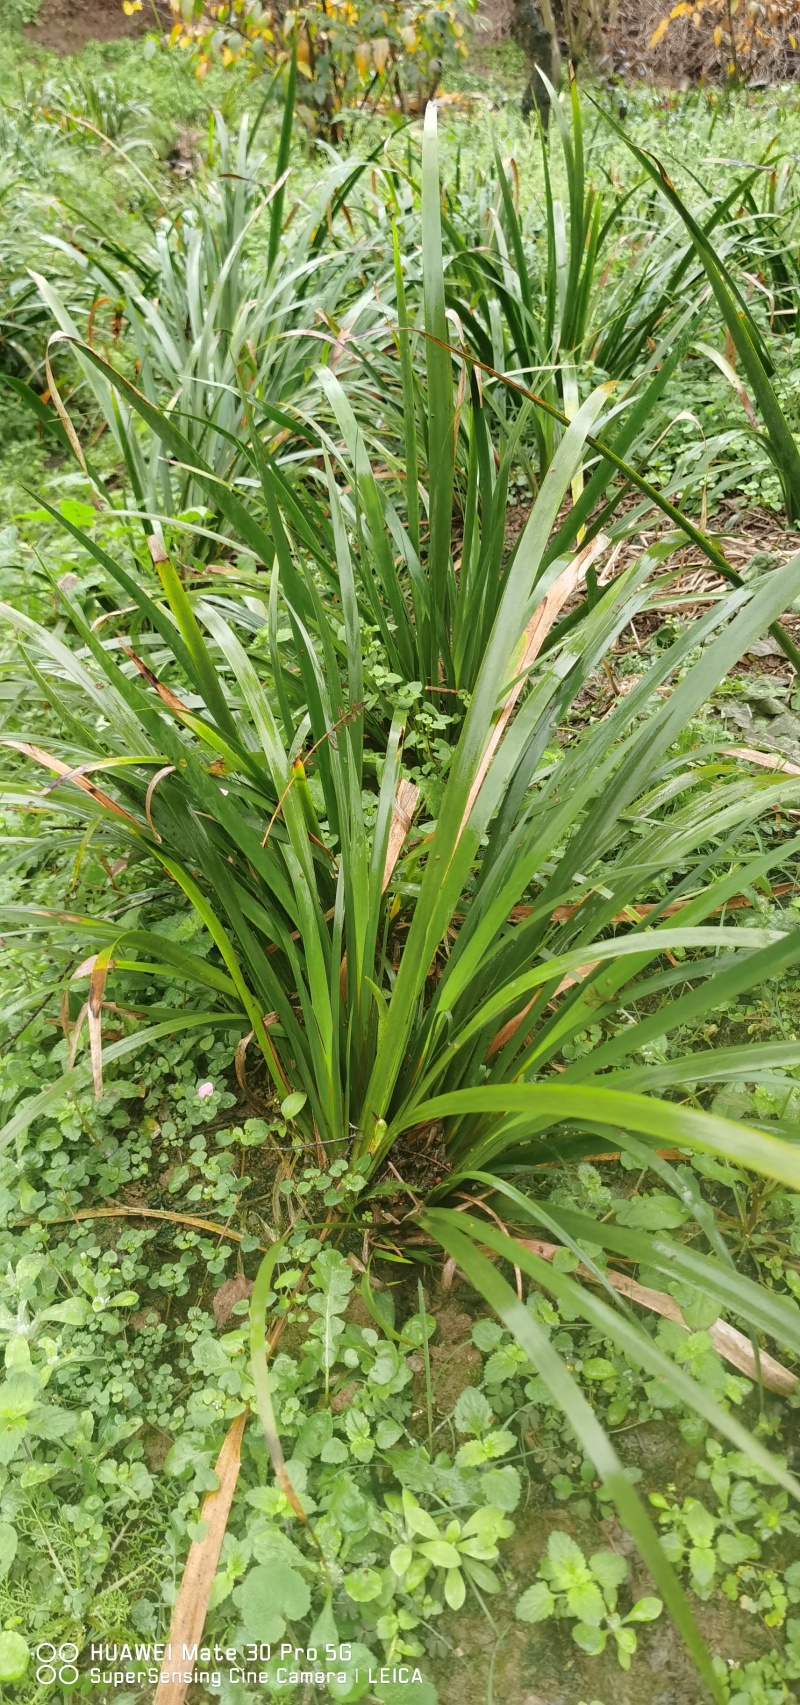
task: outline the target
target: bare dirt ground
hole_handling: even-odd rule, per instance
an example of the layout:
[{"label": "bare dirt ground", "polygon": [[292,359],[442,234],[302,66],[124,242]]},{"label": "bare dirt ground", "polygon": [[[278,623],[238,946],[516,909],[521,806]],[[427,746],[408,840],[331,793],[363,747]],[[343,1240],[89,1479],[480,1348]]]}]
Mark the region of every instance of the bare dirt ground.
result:
[{"label": "bare dirt ground", "polygon": [[78,53],[90,41],[109,41],[140,36],[160,22],[157,14],[146,2],[142,10],[129,17],[123,11],[121,0],[44,0],[35,20],[24,28],[25,38],[31,43],[54,52],[63,57]]}]

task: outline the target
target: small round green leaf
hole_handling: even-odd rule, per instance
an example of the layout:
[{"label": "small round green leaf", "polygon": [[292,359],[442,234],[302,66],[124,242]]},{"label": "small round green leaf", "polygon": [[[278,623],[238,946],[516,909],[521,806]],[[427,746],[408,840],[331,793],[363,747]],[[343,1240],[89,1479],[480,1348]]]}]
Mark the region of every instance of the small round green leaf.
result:
[{"label": "small round green leaf", "polygon": [[380,1574],[375,1570],[366,1567],[355,1571],[344,1577],[343,1585],[350,1598],[357,1602],[369,1602],[377,1598],[381,1594],[383,1582]]},{"label": "small round green leaf", "polygon": [[0,1632],[0,1683],[14,1683],[24,1676],[28,1667],[30,1653],[26,1642],[18,1633],[11,1631]]},{"label": "small round green leaf", "polygon": [[599,1381],[603,1381],[617,1378],[618,1371],[609,1359],[601,1357],[594,1357],[589,1359],[583,1364],[582,1373],[584,1378]]},{"label": "small round green leaf", "polygon": [[591,1655],[599,1655],[604,1651],[607,1639],[607,1633],[604,1629],[578,1622],[572,1627],[572,1637],[576,1644],[584,1651]]}]

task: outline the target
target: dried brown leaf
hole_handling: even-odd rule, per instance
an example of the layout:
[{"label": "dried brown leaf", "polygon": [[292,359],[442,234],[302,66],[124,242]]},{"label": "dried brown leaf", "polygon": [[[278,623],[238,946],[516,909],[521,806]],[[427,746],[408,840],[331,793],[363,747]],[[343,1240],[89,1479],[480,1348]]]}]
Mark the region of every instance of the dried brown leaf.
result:
[{"label": "dried brown leaf", "polygon": [[406,779],[401,779],[398,783],[392,809],[392,815],[382,881],[382,892],[386,891],[397,863],[405,838],[409,832],[420,793],[420,787]]},{"label": "dried brown leaf", "polygon": [[467,824],[491,763],[519,698],[527,682],[529,672],[561,610],[587,570],[608,547],[609,539],[601,533],[578,553],[559,575],[534,612],[524,634],[515,677],[493,729],[471,787],[461,826],[461,834]]},{"label": "dried brown leaf", "polygon": [[175,773],[175,766],[167,765],[158,770],[154,775],[148,785],[145,800],[145,814],[153,837],[157,843],[161,844],[162,838],[156,829],[152,819],[151,809],[153,793],[160,782],[170,774]]},{"label": "dried brown leaf", "polygon": [[69,781],[113,813],[131,823],[136,824],[135,818],[121,807],[106,793],[88,780],[85,775],[65,764],[59,759],[38,746],[27,742],[6,738],[0,744],[16,750],[29,757],[47,769],[57,774],[60,779]]},{"label": "dried brown leaf", "polygon": [[190,714],[189,709],[170,689],[163,684],[145,662],[134,651],[130,646],[123,645],[122,650],[131,660],[140,674],[158,695],[168,708],[178,713]]}]

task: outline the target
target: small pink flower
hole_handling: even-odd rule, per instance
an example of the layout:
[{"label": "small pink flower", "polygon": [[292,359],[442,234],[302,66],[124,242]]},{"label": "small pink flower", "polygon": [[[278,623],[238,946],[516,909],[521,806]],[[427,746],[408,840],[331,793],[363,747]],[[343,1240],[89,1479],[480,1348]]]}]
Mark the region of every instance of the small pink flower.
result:
[{"label": "small pink flower", "polygon": [[214,1094],[214,1086],[212,1082],[208,1081],[199,1085],[197,1092],[198,1098],[202,1099],[210,1097]]}]

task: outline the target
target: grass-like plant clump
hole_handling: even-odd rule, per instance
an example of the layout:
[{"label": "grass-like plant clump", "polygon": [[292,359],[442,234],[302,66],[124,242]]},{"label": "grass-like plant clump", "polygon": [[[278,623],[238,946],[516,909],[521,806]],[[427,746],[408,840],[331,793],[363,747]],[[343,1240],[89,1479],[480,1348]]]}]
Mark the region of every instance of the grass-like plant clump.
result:
[{"label": "grass-like plant clump", "polygon": [[[36,109],[51,180],[86,173],[90,149],[110,181],[56,238],[30,185],[0,286],[2,404],[19,429],[10,524],[0,536],[3,650],[5,1041],[0,1170],[7,1378],[0,1388],[0,1682],[37,1700],[36,1644],[76,1645],[77,1695],[159,1697],[146,1653],[131,1683],[88,1649],[178,1640],[198,1615],[210,1644],[255,1653],[242,1674],[201,1680],[197,1697],[372,1700],[524,1699],[531,1662],[575,1665],[575,1700],[644,1676],[648,1644],[672,1617],[676,1685],[723,1705],[782,1705],[800,1673],[797,1483],[790,1431],[800,1360],[795,869],[800,776],[796,691],[800,476],[790,378],[797,309],[793,162],[768,140],[677,187],[651,151],[652,110],[625,126],[571,84],[547,140],[470,142],[430,104],[420,128],[313,148],[295,133],[291,69],[284,104],[212,116],[184,176],[168,182],[167,138],[140,110],[67,82]],[[672,1443],[656,1469],[630,1453],[647,1431]],[[686,102],[696,133],[719,149],[719,121]],[[328,1654],[321,1683],[312,1662],[278,1661],[280,1647]],[[728,1646],[706,1606],[738,1611]],[[459,1682],[467,1610],[480,1629]]]}]

